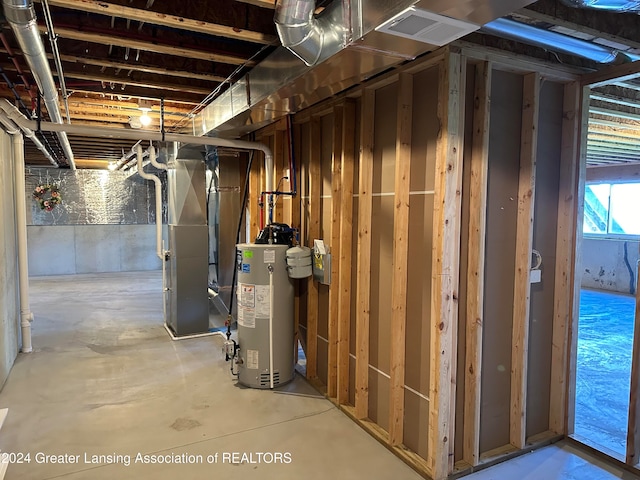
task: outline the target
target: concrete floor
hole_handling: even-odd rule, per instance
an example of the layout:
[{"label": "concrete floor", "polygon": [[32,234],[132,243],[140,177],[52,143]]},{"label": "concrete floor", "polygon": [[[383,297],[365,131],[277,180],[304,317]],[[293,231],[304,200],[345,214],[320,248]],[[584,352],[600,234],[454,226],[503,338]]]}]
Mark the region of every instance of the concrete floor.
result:
[{"label": "concrete floor", "polygon": [[[161,277],[158,272],[115,273],[32,278],[33,341],[35,353],[20,356],[0,395],[0,407],[9,407],[9,414],[0,434],[0,450],[30,455],[30,463],[11,464],[6,475],[7,480],[83,479],[244,479],[344,479],[417,480],[421,478],[310,387],[300,376],[280,391],[271,392],[238,387],[233,383],[221,354],[221,337],[212,337],[172,342],[162,326]],[[466,477],[476,480],[497,478],[594,479],[628,478],[608,472],[586,460],[584,454],[568,451],[561,444]],[[176,461],[186,454],[203,463],[136,463],[136,454],[169,456]],[[530,476],[543,464],[549,465],[544,476]],[[282,463],[267,463],[281,454]],[[521,463],[527,458],[534,458],[533,463]],[[239,458],[228,458],[235,452]]]}]

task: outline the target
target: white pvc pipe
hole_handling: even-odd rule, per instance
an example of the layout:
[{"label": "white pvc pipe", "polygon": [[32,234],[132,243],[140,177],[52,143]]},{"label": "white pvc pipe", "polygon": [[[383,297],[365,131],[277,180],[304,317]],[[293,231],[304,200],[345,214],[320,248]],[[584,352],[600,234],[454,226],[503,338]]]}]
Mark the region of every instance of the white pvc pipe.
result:
[{"label": "white pvc pipe", "polygon": [[223,332],[217,331],[198,334],[188,335],[176,337],[173,332],[165,322],[164,327],[169,334],[173,341],[177,341],[182,340],[198,338],[212,336],[216,336],[216,335],[220,336],[226,340],[226,336]]},{"label": "white pvc pipe", "polygon": [[[186,144],[206,145],[262,151],[265,156],[265,168],[266,186],[265,191],[271,191],[275,190],[274,179],[274,164],[273,155],[269,147],[257,142],[246,141],[205,136],[196,136],[139,130],[116,129],[112,128],[70,124],[60,124],[48,122],[41,122],[39,126],[41,131],[66,132],[70,134],[91,137],[110,138],[134,140],[146,140],[168,142],[178,142]],[[37,122],[26,118],[14,105],[6,100],[0,103],[0,108],[19,126],[34,130],[38,128]]]},{"label": "white pvc pipe", "polygon": [[272,265],[269,265],[269,299],[270,303],[269,316],[269,360],[270,382],[270,388],[273,389],[274,387],[274,373],[273,350],[273,321],[274,311],[273,278],[273,270]]},{"label": "white pvc pipe", "polygon": [[24,161],[24,140],[21,134],[13,134],[13,152],[15,163],[16,214],[17,218],[17,232],[20,300],[22,344],[22,352],[27,353],[32,352],[31,324],[34,317],[30,309],[29,298],[28,256],[27,247],[26,204],[25,170]]},{"label": "white pvc pipe", "polygon": [[163,163],[159,163],[155,154],[152,156],[150,156],[150,161],[151,165],[161,170],[168,170],[168,166],[167,165]]},{"label": "white pvc pipe", "polygon": [[[138,144],[137,149],[137,159],[138,173],[143,179],[152,180],[155,184],[155,197],[156,219],[156,252],[161,261],[164,261],[164,256],[162,250],[162,184],[160,179],[156,175],[145,173],[142,163],[143,155],[142,147]],[[150,158],[155,158],[155,149],[152,145],[149,149],[149,154]]]}]

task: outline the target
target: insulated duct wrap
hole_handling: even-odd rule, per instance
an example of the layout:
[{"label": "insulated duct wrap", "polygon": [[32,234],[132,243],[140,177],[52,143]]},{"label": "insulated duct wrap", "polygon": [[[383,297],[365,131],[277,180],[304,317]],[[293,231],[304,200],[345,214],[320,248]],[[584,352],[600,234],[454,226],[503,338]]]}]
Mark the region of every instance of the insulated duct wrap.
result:
[{"label": "insulated duct wrap", "polygon": [[562,3],[573,8],[584,8],[601,10],[618,13],[636,13],[640,12],[640,0],[561,0]]},{"label": "insulated duct wrap", "polygon": [[548,30],[537,28],[527,24],[504,18],[500,18],[486,24],[482,28],[483,32],[500,37],[539,47],[547,50],[560,52],[589,59],[599,63],[610,63],[615,61],[618,57],[619,52],[613,49]]}]

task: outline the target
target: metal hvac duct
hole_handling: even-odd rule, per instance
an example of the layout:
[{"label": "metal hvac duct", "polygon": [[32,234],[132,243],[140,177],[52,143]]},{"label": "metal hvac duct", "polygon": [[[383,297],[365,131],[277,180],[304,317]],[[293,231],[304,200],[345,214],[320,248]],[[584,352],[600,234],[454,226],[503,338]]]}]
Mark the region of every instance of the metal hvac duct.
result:
[{"label": "metal hvac duct", "polygon": [[410,8],[427,11],[444,21],[444,17],[465,21],[479,26],[527,5],[533,0],[334,0],[327,5],[321,14],[314,15],[316,0],[278,0],[274,20],[283,46],[278,48],[249,72],[234,83],[194,118],[193,128],[198,134],[231,137],[238,137],[258,129],[288,114],[295,113],[330,97],[398,64],[439,48],[423,37],[405,38],[380,31],[379,27]]},{"label": "metal hvac duct", "polygon": [[640,0],[561,0],[562,3],[573,8],[584,8],[601,10],[618,13],[636,13],[640,12]]},{"label": "metal hvac duct", "polygon": [[[62,124],[63,122],[59,107],[57,90],[38,28],[35,11],[32,0],[3,0],[5,16],[10,25],[42,94],[48,112],[52,122]],[[57,132],[58,139],[71,169],[75,169],[74,156],[69,141],[65,132]]]},{"label": "metal hvac duct", "polygon": [[550,50],[578,56],[592,60],[599,63],[610,63],[616,60],[621,56],[625,61],[633,60],[622,52],[593,43],[551,31],[542,29],[509,19],[500,18],[482,26],[482,31],[493,35]]},{"label": "metal hvac duct", "polygon": [[274,19],[277,32],[283,47],[288,49],[304,62],[307,66],[311,66],[337,52],[343,43],[344,27],[341,23],[332,23],[326,15],[319,18],[314,18],[315,0],[277,0]]}]

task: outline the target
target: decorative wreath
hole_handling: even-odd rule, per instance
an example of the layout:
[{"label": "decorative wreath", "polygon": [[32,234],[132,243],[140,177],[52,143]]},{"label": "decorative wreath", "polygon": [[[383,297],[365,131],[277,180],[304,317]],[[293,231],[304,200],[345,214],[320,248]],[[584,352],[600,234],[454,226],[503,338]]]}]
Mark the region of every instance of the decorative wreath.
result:
[{"label": "decorative wreath", "polygon": [[52,211],[56,205],[62,203],[62,198],[56,185],[48,184],[40,184],[35,189],[33,193],[33,198],[39,205],[41,209],[48,211]]}]

